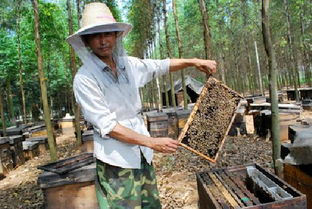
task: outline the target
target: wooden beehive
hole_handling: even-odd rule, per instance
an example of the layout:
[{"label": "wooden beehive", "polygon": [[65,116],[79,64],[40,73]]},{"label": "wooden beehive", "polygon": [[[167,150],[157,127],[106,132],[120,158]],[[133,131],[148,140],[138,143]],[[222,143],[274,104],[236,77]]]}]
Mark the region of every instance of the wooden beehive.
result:
[{"label": "wooden beehive", "polygon": [[33,142],[37,142],[38,144],[38,146],[39,154],[43,154],[47,152],[46,151],[49,149],[48,142],[48,137],[46,136],[41,136],[37,137],[32,137],[27,139],[27,141]]},{"label": "wooden beehive", "polygon": [[0,137],[0,176],[1,176],[5,175],[9,173],[9,171],[13,170],[13,163],[12,154],[10,149],[10,145],[9,138],[5,137]]},{"label": "wooden beehive", "polygon": [[[306,196],[276,176],[268,172],[257,164],[253,164],[246,166],[237,166],[230,168],[215,169],[208,171],[200,172],[196,174],[197,180],[199,199],[199,209],[224,209],[226,208],[249,209],[306,209],[307,207]],[[270,187],[263,188],[254,185],[254,183],[248,175],[247,172],[248,167],[254,168],[264,176],[263,180],[266,179],[271,183]]]},{"label": "wooden beehive", "polygon": [[211,76],[207,81],[180,135],[179,136],[178,140],[183,147],[203,157],[211,162],[215,163],[224,141],[234,119],[242,96]]},{"label": "wooden beehive", "polygon": [[23,136],[21,135],[17,135],[15,136],[11,136],[9,137],[10,141],[10,143],[12,154],[13,161],[14,167],[19,166],[25,163],[25,159],[23,151],[23,144],[22,146]]},{"label": "wooden beehive", "polygon": [[77,169],[63,175],[59,175],[51,172],[45,172],[39,176],[38,181],[44,195],[44,204],[46,209],[65,209],[72,208],[81,209],[85,208],[92,209],[98,209],[98,205],[96,197],[95,188],[95,180],[96,176],[95,163],[83,166]]},{"label": "wooden beehive", "polygon": [[151,136],[154,137],[164,137],[168,136],[168,116],[166,113],[160,112],[150,112],[152,113],[147,113],[147,115],[148,131],[149,131]]},{"label": "wooden beehive", "polygon": [[39,142],[25,141],[21,142],[23,143],[23,149],[25,160],[33,159],[34,157],[39,156]]},{"label": "wooden beehive", "polygon": [[94,152],[94,140],[93,136],[94,134],[94,130],[89,130],[85,131],[82,135],[82,144],[80,150],[83,152]]}]

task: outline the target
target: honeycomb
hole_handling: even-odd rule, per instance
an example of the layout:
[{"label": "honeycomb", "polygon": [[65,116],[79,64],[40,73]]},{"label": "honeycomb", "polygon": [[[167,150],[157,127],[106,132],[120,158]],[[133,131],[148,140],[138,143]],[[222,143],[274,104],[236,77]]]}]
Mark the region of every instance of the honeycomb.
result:
[{"label": "honeycomb", "polygon": [[197,102],[178,140],[183,144],[204,155],[211,159],[215,159],[221,147],[230,126],[236,110],[242,97],[237,93],[226,86],[219,81],[211,77],[210,77],[205,85]]}]

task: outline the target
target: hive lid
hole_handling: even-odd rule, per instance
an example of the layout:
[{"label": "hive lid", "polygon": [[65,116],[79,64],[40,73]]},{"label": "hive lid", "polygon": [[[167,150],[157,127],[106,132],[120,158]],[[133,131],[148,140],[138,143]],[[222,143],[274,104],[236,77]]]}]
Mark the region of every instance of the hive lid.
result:
[{"label": "hive lid", "polygon": [[37,146],[38,148],[39,142],[29,141],[24,141],[22,142],[23,146],[23,150],[32,150],[36,148]]},{"label": "hive lid", "polygon": [[15,143],[23,141],[23,136],[21,135],[16,135],[14,136],[10,136],[10,138],[9,136],[10,144],[15,144]]},{"label": "hive lid", "polygon": [[221,82],[211,76],[207,81],[180,135],[179,136],[178,140],[183,147],[203,157],[211,162],[215,163],[225,140],[240,104],[240,101],[243,97],[239,94],[225,85]]},{"label": "hive lid", "polygon": [[94,161],[93,153],[83,153],[76,156],[61,160],[38,167],[40,169],[47,171],[56,173],[61,175],[64,174],[81,167],[85,165],[87,165],[93,163]]},{"label": "hive lid", "polygon": [[9,143],[9,140],[11,140],[7,137],[0,137],[0,145],[7,143]]},{"label": "hive lid", "polygon": [[147,118],[149,122],[160,121],[164,121],[168,120],[168,115],[166,113],[162,112],[153,112],[149,113],[146,113]]},{"label": "hive lid", "polygon": [[43,144],[41,143],[46,143],[48,141],[48,137],[46,136],[43,136],[39,137],[32,137],[27,139],[27,141],[33,142],[37,142]]}]

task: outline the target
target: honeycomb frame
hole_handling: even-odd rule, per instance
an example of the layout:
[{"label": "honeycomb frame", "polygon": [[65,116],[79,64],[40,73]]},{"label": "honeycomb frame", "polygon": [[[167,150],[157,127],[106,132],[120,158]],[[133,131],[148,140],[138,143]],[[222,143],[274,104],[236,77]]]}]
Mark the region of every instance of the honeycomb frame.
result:
[{"label": "honeycomb frame", "polygon": [[[186,123],[181,133],[178,138],[179,144],[183,147],[192,152],[204,158],[215,164],[224,143],[227,135],[231,127],[232,122],[233,122],[241,102],[240,102],[243,97],[238,93],[228,87],[220,81],[212,77],[209,77],[205,85],[202,90],[200,95],[196,102]],[[222,133],[218,133],[219,137],[217,140],[217,145],[214,151],[214,155],[206,153],[196,147],[190,145],[190,143],[197,142],[204,143],[204,140],[201,139],[196,141],[196,136],[192,138],[190,134],[195,129],[191,126],[196,124],[196,120],[198,124],[198,120],[200,112],[202,106],[204,106],[205,98],[209,98],[209,93],[212,89],[218,92],[222,90],[228,94],[233,96],[232,101],[233,106],[229,113],[226,123],[223,128]],[[211,131],[209,129],[202,131],[207,135],[212,135],[207,132]],[[216,100],[215,106],[219,103],[219,104],[223,101],[221,100]],[[216,121],[216,120],[209,118],[210,121]],[[213,107],[207,109],[213,110]],[[208,121],[202,121],[203,123]],[[207,114],[204,113],[206,117]],[[223,106],[225,105],[223,102]],[[215,117],[218,115],[214,115]],[[218,112],[219,111],[217,107]]]}]

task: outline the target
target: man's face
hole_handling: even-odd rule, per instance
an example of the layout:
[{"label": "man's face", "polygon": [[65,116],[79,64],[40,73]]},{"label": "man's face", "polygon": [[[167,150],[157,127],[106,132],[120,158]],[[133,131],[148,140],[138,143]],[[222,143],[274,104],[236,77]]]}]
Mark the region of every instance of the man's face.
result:
[{"label": "man's face", "polygon": [[95,54],[101,58],[105,58],[110,57],[112,56],[113,50],[116,44],[117,33],[115,32],[102,32],[104,33],[99,33],[87,35],[85,39],[86,43],[91,49]]}]

